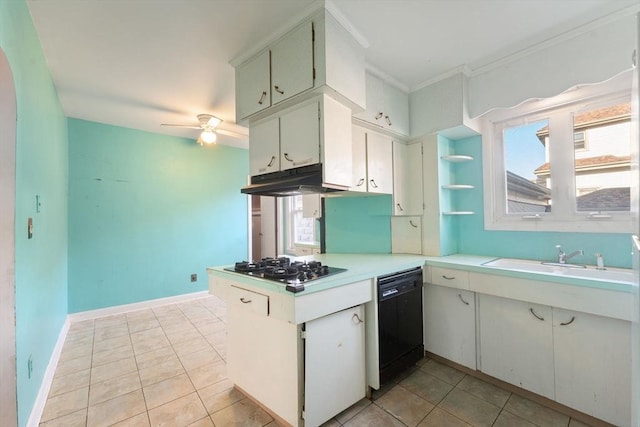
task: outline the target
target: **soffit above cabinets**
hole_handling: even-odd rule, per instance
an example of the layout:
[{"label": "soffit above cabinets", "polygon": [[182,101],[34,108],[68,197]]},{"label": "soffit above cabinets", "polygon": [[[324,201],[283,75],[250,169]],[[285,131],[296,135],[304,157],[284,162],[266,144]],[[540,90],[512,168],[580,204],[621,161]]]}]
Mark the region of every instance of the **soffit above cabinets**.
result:
[{"label": "soffit above cabinets", "polygon": [[[49,0],[26,0],[30,11],[65,114],[70,117],[161,133],[192,138],[198,137],[189,131],[160,127],[160,123],[190,123],[197,114],[206,113],[219,117],[230,127],[235,121],[234,68],[229,64],[232,60],[300,21],[323,4],[317,0],[224,1],[144,0],[124,2]],[[602,18],[612,19],[638,7],[636,0],[541,0],[534,1],[470,0],[392,0],[375,1],[326,0],[332,11],[338,12],[368,44],[365,54],[368,67],[403,89],[411,90],[463,66],[474,70],[568,32]],[[220,144],[245,146],[246,142],[220,137]]]}]

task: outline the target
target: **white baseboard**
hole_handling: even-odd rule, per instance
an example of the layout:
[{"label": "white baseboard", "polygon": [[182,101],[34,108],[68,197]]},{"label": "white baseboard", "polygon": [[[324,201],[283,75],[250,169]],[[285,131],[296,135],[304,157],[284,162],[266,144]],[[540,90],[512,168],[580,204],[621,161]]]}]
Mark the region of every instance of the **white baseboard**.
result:
[{"label": "white baseboard", "polygon": [[33,406],[27,423],[27,427],[38,427],[41,419],[52,383],[55,372],[70,325],[70,321],[68,316],[60,332],[55,346],[46,369],[44,375],[39,391]]},{"label": "white baseboard", "polygon": [[52,383],[55,372],[70,325],[74,322],[130,312],[198,299],[209,295],[209,291],[201,291],[192,293],[163,298],[99,309],[69,314],[60,332],[55,346],[46,369],[39,391],[33,406],[27,423],[27,427],[38,427],[43,413],[46,402]]},{"label": "white baseboard", "polygon": [[67,317],[71,323],[84,320],[88,320],[102,317],[120,314],[172,304],[202,298],[209,295],[209,291],[201,291],[197,292],[156,299],[134,303],[121,305],[99,309],[69,314]]}]

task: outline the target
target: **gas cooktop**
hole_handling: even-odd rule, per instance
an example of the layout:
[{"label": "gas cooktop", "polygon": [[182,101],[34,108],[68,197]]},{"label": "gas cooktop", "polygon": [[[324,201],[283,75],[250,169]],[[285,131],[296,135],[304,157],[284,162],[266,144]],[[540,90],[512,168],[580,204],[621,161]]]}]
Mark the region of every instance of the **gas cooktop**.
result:
[{"label": "gas cooktop", "polygon": [[263,258],[261,261],[253,262],[244,261],[240,262],[236,262],[234,267],[223,268],[224,270],[279,282],[286,285],[286,290],[293,292],[299,292],[305,289],[305,283],[325,277],[347,271],[346,269],[331,267],[323,265],[318,261],[297,261],[291,262],[288,257],[280,257],[276,258]]}]

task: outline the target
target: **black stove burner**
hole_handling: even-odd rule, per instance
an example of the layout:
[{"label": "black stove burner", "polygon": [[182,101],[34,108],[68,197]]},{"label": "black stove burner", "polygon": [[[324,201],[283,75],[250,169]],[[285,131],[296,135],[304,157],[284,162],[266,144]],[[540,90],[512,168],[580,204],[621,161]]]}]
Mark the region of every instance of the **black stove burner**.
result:
[{"label": "black stove burner", "polygon": [[299,292],[304,290],[304,284],[310,281],[319,279],[326,276],[346,271],[345,269],[330,267],[323,265],[318,261],[298,261],[290,262],[289,257],[280,257],[276,258],[264,258],[260,261],[256,262],[252,262],[244,261],[235,263],[234,268],[224,268],[226,270],[280,282],[286,284],[286,290],[293,292]]}]

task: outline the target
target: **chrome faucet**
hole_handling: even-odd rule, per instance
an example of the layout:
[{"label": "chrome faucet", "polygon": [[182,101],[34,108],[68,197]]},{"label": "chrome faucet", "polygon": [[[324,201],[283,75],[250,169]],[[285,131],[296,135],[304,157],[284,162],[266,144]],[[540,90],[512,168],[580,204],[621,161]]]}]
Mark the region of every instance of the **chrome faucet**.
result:
[{"label": "chrome faucet", "polygon": [[561,245],[555,245],[558,250],[558,263],[562,264],[566,264],[567,261],[577,255],[584,255],[584,254],[583,250],[577,250],[568,254],[567,254],[562,250]]}]

